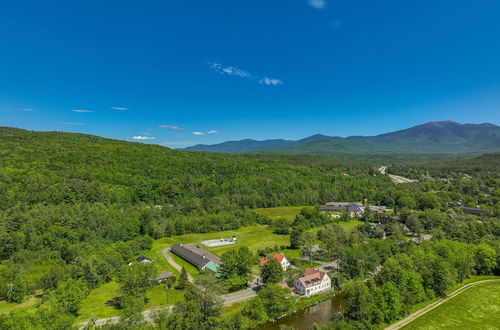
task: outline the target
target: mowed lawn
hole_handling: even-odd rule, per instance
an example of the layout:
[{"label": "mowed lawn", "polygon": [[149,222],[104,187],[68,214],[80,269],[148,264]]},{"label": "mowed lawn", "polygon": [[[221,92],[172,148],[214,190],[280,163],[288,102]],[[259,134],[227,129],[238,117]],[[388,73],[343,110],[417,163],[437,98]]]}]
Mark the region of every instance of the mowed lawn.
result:
[{"label": "mowed lawn", "polygon": [[[248,247],[251,251],[255,252],[259,249],[269,247],[273,248],[276,246],[289,246],[289,236],[274,234],[271,229],[264,226],[259,225],[255,226],[243,227],[239,229],[226,231],[198,234],[190,234],[168,237],[157,240],[153,243],[152,253],[156,256],[160,256],[165,261],[161,253],[162,250],[176,243],[187,244],[195,244],[199,245],[206,250],[220,256],[227,250],[244,246]],[[212,247],[208,247],[201,245],[201,241],[214,239],[227,238],[232,236],[237,236],[236,243],[227,245]],[[170,253],[174,260],[180,265],[185,267],[187,272],[196,277],[198,272],[196,268],[176,255]]]},{"label": "mowed lawn", "polygon": [[283,217],[291,221],[293,221],[298,214],[299,214],[301,210],[301,209],[306,206],[293,206],[289,207],[285,207],[267,208],[263,208],[255,209],[254,212],[258,214],[266,216],[273,220]]},{"label": "mowed lawn", "polygon": [[494,329],[499,329],[500,325],[500,282],[492,282],[488,283],[483,283],[468,289],[446,302],[418,318],[402,329],[424,329],[428,330],[435,329],[475,329],[479,330]]}]

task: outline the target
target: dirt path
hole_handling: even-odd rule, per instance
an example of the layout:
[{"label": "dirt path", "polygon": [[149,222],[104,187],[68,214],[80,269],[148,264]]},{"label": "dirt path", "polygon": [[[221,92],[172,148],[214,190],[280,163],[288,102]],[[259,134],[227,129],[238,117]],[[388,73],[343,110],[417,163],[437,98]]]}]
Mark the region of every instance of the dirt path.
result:
[{"label": "dirt path", "polygon": [[[169,253],[171,249],[172,248],[168,247],[164,249],[163,248],[162,253],[163,255],[169,264],[175,268],[180,273],[182,270],[182,266],[181,266],[175,262]],[[194,281],[193,277],[188,273],[187,276],[188,276],[188,280],[193,283]]]},{"label": "dirt path", "polygon": [[489,282],[495,282],[500,281],[500,279],[491,279],[489,280],[484,280],[471,283],[464,286],[458,289],[445,298],[443,298],[433,303],[428,305],[421,309],[411,314],[405,318],[385,328],[385,330],[396,330],[401,328],[410,323],[419,317],[423,315],[444,303],[463,292],[468,289],[477,285]]}]

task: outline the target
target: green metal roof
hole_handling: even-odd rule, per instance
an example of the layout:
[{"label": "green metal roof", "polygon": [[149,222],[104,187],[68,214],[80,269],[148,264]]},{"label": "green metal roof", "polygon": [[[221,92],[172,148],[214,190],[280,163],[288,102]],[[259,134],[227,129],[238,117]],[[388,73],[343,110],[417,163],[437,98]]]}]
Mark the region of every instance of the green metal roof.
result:
[{"label": "green metal roof", "polygon": [[215,276],[218,277],[220,276],[219,267],[219,265],[218,265],[212,261],[209,261],[205,266],[205,268],[209,270],[214,273]]}]

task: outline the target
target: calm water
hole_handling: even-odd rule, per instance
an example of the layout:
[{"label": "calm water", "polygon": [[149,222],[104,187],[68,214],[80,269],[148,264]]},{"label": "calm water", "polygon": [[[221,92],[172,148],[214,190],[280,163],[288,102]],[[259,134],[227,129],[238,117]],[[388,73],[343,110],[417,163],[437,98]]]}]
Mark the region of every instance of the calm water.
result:
[{"label": "calm water", "polygon": [[303,330],[310,329],[314,323],[321,324],[326,323],[337,313],[346,308],[344,299],[338,296],[334,296],[313,306],[308,307],[288,316],[280,319],[275,322],[270,322],[256,328],[258,330],[279,330],[281,325],[285,325],[292,326],[299,330]]}]

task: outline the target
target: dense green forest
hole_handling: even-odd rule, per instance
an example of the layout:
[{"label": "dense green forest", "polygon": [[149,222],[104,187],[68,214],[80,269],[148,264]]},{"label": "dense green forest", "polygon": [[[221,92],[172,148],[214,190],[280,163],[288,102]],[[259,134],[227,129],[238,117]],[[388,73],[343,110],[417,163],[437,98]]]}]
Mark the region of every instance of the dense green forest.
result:
[{"label": "dense green forest", "polygon": [[[331,201],[354,201],[388,206],[400,215],[400,221],[415,231],[432,231],[436,237],[449,238],[469,244],[488,244],[498,251],[499,247],[493,243],[499,237],[497,217],[500,213],[499,154],[459,161],[435,163],[424,167],[418,163],[401,165],[398,159],[388,170],[395,173],[422,178],[418,183],[396,185],[377,171],[380,160],[304,156],[216,154],[178,151],[159,146],[113,140],[87,135],[56,132],[34,132],[10,128],[0,128],[0,301],[23,302],[29,294],[41,293],[47,302],[53,302],[54,309],[40,309],[34,322],[41,328],[64,328],[73,321],[75,306],[56,297],[68,297],[68,302],[80,299],[74,288],[81,294],[119,276],[124,266],[151,246],[153,239],[180,234],[227,230],[258,223],[269,223],[268,219],[253,212],[252,208],[294,205],[317,205]],[[355,269],[344,275],[347,280],[361,277],[392,256],[396,259],[403,248],[395,243],[383,258],[374,257],[360,265],[355,256],[362,256],[368,247],[351,241],[345,245],[346,264]],[[481,206],[485,211],[485,220],[479,223],[464,216],[456,209],[456,205]],[[7,328],[12,319],[0,317],[0,324]],[[459,213],[459,218],[452,219],[442,212]]]}]

